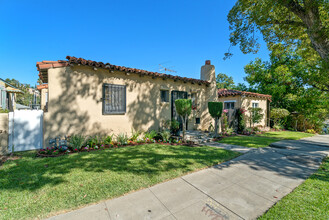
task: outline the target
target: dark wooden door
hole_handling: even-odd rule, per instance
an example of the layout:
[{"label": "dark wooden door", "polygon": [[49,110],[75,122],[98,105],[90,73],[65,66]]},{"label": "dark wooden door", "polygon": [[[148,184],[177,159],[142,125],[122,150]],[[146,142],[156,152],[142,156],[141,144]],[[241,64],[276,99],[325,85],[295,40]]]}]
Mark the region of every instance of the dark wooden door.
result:
[{"label": "dark wooden door", "polygon": [[[180,124],[180,130],[182,130],[182,121],[181,117],[177,114],[175,106],[175,100],[180,99],[187,99],[188,95],[187,92],[181,91],[172,91],[171,94],[171,119],[173,120],[177,120]],[[188,122],[186,122],[186,130],[188,127]]]}]

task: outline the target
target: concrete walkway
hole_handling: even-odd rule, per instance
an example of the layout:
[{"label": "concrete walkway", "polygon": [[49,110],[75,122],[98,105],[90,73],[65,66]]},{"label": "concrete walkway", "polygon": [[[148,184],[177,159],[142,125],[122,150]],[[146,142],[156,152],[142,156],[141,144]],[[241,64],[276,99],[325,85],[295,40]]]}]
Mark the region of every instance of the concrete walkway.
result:
[{"label": "concrete walkway", "polygon": [[317,170],[323,158],[329,154],[329,135],[309,138],[298,141],[280,141],[267,148],[252,150],[237,158],[225,163],[163,183],[121,197],[50,218],[54,220],[59,219],[137,219],[205,219],[209,220],[222,219],[254,219],[261,215],[283,197],[289,193]]}]

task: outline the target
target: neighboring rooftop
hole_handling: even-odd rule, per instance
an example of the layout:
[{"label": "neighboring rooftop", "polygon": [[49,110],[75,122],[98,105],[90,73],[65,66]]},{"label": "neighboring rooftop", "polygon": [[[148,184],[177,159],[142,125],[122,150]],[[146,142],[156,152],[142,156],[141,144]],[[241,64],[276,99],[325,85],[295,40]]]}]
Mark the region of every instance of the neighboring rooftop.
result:
[{"label": "neighboring rooftop", "polygon": [[250,92],[236,90],[228,89],[218,89],[218,97],[239,96],[238,95],[242,96],[243,95],[248,97],[252,97],[265,98],[271,101],[272,96],[270,95],[263,94]]},{"label": "neighboring rooftop", "polygon": [[208,85],[211,84],[207,81],[196,79],[165,74],[161,73],[148,71],[139,69],[126,67],[122,66],[113,65],[109,63],[97,62],[98,61],[87,60],[82,58],[78,58],[70,56],[66,56],[67,61],[63,60],[53,61],[47,61],[37,62],[37,68],[39,72],[39,76],[44,83],[48,83],[48,78],[46,73],[48,69],[52,68],[65,67],[71,65],[79,65],[88,66],[96,68],[105,68],[105,69],[121,71],[129,73],[133,73],[141,75],[146,75],[151,76],[154,78],[158,78],[178,80],[185,82],[189,82],[193,84],[197,84],[201,85],[202,84]]},{"label": "neighboring rooftop", "polygon": [[23,91],[22,91],[16,87],[12,85],[6,81],[0,78],[0,81],[4,82],[6,86],[7,86],[5,90],[8,92],[17,93],[23,93]]}]

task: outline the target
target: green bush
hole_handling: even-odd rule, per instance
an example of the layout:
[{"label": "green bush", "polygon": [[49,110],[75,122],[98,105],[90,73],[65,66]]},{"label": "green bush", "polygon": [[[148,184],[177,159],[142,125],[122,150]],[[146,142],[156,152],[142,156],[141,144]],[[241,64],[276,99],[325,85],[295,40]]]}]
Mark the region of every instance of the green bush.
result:
[{"label": "green bush", "polygon": [[123,133],[121,133],[116,136],[116,140],[118,145],[127,145],[128,143],[129,138],[128,138],[127,134]]},{"label": "green bush", "polygon": [[104,137],[102,142],[104,142],[102,144],[108,145],[112,144],[113,138],[113,133],[112,135],[108,135]]},{"label": "green bush", "polygon": [[178,130],[179,132],[179,125],[180,125],[178,121],[176,120],[172,120],[170,124],[170,129],[173,134],[177,133]]},{"label": "green bush", "polygon": [[88,137],[86,141],[86,145],[87,145],[91,148],[93,148],[94,147],[102,144],[102,138],[100,136],[96,135],[92,135]]},{"label": "green bush", "polygon": [[192,100],[190,99],[179,99],[175,100],[175,102],[176,110],[178,114],[181,118],[183,123],[183,142],[185,142],[186,124],[188,117],[191,113],[192,109]]},{"label": "green bush", "polygon": [[141,132],[139,131],[133,131],[132,129],[132,134],[130,138],[128,139],[131,141],[136,142],[138,138],[141,134]]},{"label": "green bush", "polygon": [[9,113],[9,110],[7,109],[0,109],[0,113]]},{"label": "green bush", "polygon": [[242,133],[245,129],[245,121],[244,116],[245,110],[241,108],[240,108],[236,110],[237,127],[237,131],[238,133]]},{"label": "green bush", "polygon": [[146,139],[153,140],[158,134],[155,130],[151,130],[144,133],[144,138]]},{"label": "green bush", "polygon": [[255,108],[251,107],[247,110],[249,110],[250,114],[249,118],[250,126],[252,125],[254,128],[254,124],[260,123],[264,116],[265,115],[261,112],[263,111],[262,108]]},{"label": "green bush", "polygon": [[169,142],[171,135],[169,131],[164,131],[160,133],[161,137],[162,137],[162,141],[165,142]]},{"label": "green bush", "polygon": [[308,129],[307,128],[306,133],[316,134],[317,132],[313,129]]},{"label": "green bush", "polygon": [[73,150],[82,150],[80,149],[84,146],[86,139],[84,136],[80,135],[73,135],[68,138],[68,143],[69,147]]},{"label": "green bush", "polygon": [[218,136],[218,122],[220,117],[221,117],[223,109],[223,103],[221,102],[208,102],[208,110],[210,114],[215,120],[215,137]]},{"label": "green bush", "polygon": [[287,118],[290,114],[288,110],[281,108],[272,108],[271,111],[271,119],[273,120],[274,126],[277,125],[283,125],[285,122]]}]

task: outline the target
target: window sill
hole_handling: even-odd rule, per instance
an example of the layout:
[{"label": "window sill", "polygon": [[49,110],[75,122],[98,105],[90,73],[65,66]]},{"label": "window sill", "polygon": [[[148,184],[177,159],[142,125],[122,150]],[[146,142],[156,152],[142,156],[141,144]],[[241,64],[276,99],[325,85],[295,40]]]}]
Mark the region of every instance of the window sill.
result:
[{"label": "window sill", "polygon": [[118,112],[114,113],[104,113],[101,115],[124,115],[127,113],[125,112]]}]

